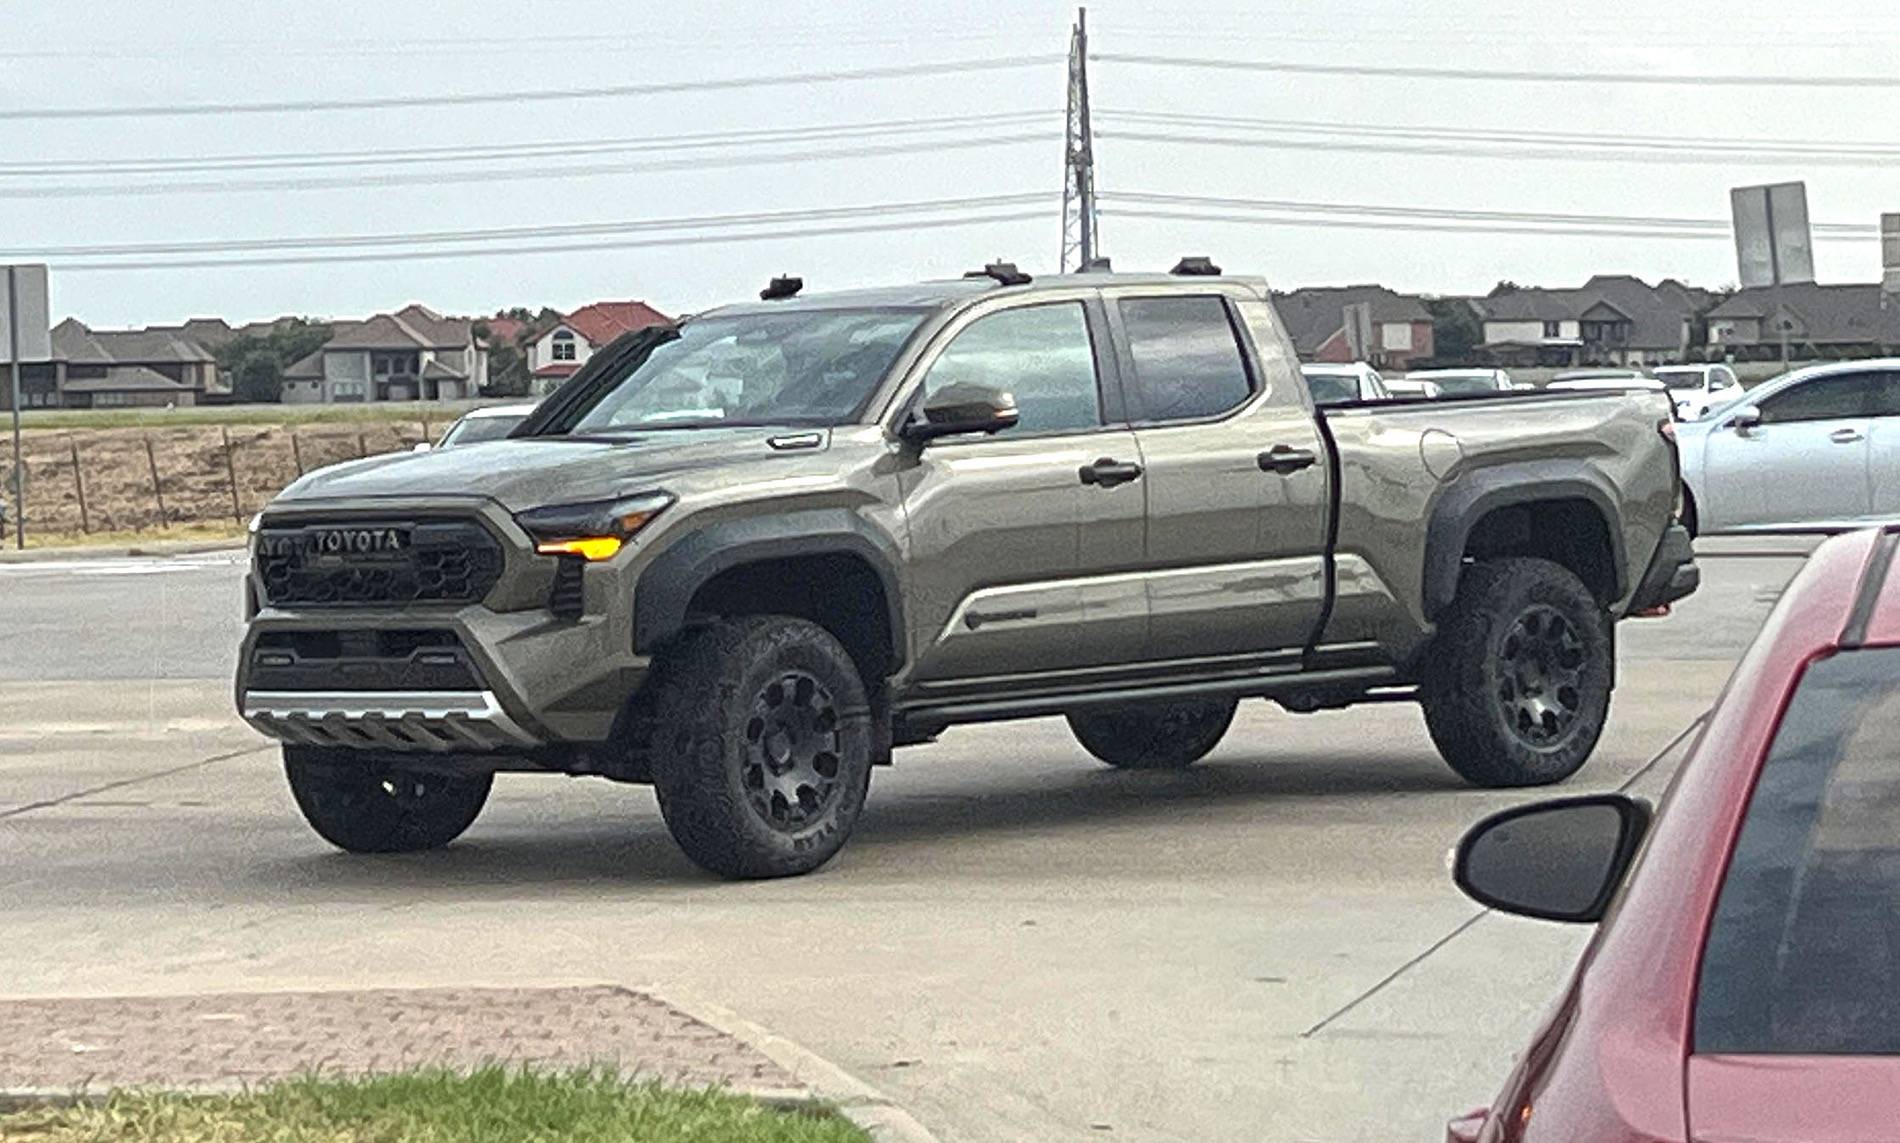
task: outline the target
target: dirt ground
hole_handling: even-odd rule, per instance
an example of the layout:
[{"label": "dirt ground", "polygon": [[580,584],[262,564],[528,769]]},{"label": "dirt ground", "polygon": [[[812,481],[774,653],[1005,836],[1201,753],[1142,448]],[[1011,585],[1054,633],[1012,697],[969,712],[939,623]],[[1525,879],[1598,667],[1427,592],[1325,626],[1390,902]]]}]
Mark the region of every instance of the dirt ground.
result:
[{"label": "dirt ground", "polygon": [[[27,469],[25,515],[29,544],[35,533],[144,532],[184,523],[243,522],[300,473],[352,458],[409,449],[424,439],[425,423],[418,421],[355,424],[190,426],[157,428],[27,429],[21,445]],[[11,439],[0,434],[0,472],[10,474],[13,461]],[[425,431],[438,436],[449,422],[429,422]],[[9,495],[9,516],[17,508]]]}]

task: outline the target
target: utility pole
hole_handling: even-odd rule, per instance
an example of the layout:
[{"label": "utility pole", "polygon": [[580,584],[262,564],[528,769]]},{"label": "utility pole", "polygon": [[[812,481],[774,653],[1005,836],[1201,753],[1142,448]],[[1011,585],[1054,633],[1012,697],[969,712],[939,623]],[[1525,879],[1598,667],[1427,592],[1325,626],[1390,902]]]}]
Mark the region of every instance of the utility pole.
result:
[{"label": "utility pole", "polygon": [[1072,36],[1068,73],[1063,230],[1059,268],[1063,271],[1085,268],[1097,258],[1098,230],[1087,69],[1088,44],[1085,8],[1079,8]]},{"label": "utility pole", "polygon": [[24,550],[25,481],[21,439],[21,417],[22,395],[19,338],[18,282],[15,268],[10,266],[5,268],[6,278],[8,360],[12,422],[13,480],[16,549]]}]

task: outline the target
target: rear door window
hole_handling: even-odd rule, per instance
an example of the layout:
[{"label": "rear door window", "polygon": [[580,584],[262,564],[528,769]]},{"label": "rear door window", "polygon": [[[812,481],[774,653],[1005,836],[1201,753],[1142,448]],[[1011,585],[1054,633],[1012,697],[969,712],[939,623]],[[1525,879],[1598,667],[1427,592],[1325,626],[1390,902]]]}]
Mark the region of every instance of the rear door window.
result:
[{"label": "rear door window", "polygon": [[1244,403],[1253,391],[1249,374],[1225,300],[1214,295],[1123,299],[1116,303],[1134,364],[1133,397],[1136,418],[1147,424],[1208,419],[1229,412]]},{"label": "rear door window", "polygon": [[1695,1052],[1706,1054],[1900,1055],[1900,648],[1846,651],[1807,668],[1765,760],[1721,891],[1701,964],[1695,1016]]}]

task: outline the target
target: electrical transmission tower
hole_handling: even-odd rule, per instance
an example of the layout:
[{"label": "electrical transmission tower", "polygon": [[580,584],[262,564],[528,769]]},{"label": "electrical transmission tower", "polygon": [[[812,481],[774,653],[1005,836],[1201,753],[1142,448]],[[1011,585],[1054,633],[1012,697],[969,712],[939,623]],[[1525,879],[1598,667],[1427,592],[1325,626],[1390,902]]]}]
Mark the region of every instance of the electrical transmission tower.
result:
[{"label": "electrical transmission tower", "polygon": [[1096,203],[1087,67],[1088,46],[1085,9],[1080,7],[1073,33],[1068,71],[1067,120],[1064,163],[1065,175],[1062,246],[1059,266],[1062,271],[1085,268],[1098,257],[1098,217]]}]

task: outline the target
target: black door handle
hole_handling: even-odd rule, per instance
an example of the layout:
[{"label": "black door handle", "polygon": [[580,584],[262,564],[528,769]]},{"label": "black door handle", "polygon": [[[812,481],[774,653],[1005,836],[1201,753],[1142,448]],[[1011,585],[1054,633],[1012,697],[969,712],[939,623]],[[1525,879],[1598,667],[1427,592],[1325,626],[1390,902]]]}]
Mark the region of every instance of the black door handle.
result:
[{"label": "black door handle", "polygon": [[1285,475],[1310,467],[1318,461],[1316,455],[1310,450],[1293,448],[1283,445],[1278,445],[1257,455],[1258,467],[1263,471]]},{"label": "black door handle", "polygon": [[1140,464],[1128,462],[1118,462],[1111,458],[1104,457],[1089,465],[1080,467],[1078,475],[1083,484],[1110,487],[1139,479],[1143,471]]}]

